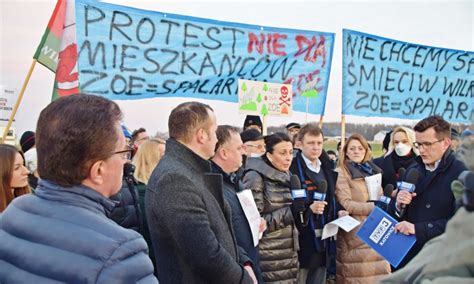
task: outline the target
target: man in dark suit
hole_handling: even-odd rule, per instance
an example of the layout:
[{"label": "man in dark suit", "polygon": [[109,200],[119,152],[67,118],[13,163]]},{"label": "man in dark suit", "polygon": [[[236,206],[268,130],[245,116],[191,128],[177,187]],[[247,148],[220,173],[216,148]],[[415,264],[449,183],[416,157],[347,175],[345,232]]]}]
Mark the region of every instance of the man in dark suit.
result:
[{"label": "man in dark suit", "polygon": [[[337,218],[335,195],[335,186],[337,177],[337,173],[333,171],[333,163],[323,149],[324,136],[320,128],[315,123],[309,123],[302,127],[297,137],[301,150],[293,160],[290,171],[298,176],[307,193],[308,204],[311,204],[306,212],[306,223],[296,222],[300,233],[299,237],[300,249],[299,253],[300,269],[299,283],[325,283],[328,270],[330,275],[335,275],[335,244],[334,240],[321,240],[322,229],[325,224]],[[327,185],[326,197],[322,200],[314,201],[315,193],[321,193],[321,185],[324,180]],[[294,220],[299,220],[298,216]]]},{"label": "man in dark suit", "polygon": [[[243,249],[251,262],[243,264],[252,266],[254,272],[259,283],[263,283],[263,279],[261,275],[258,246],[254,245],[252,233],[249,223],[242,206],[237,195],[244,190],[243,185],[235,173],[242,165],[243,143],[236,127],[225,125],[217,127],[217,133],[218,142],[216,145],[216,152],[212,160],[212,168],[213,172],[222,174],[224,183],[224,197],[231,207],[232,215],[232,225],[238,246]],[[265,228],[265,220],[261,217],[261,229]]]},{"label": "man in dark suit", "polygon": [[[412,194],[406,190],[399,191],[396,199],[395,210],[402,221],[396,225],[396,231],[408,235],[416,235],[416,242],[398,268],[402,267],[418,253],[426,242],[444,232],[448,221],[455,214],[455,198],[451,189],[451,184],[466,168],[462,162],[456,159],[451,147],[450,130],[450,124],[439,116],[430,116],[418,122],[414,127],[416,140],[414,146],[419,149],[420,155],[416,158],[417,163],[407,169],[407,175],[414,170],[418,171],[419,177],[415,185],[415,190]],[[402,205],[406,207],[404,214],[401,214]]]},{"label": "man in dark suit", "polygon": [[216,141],[216,117],[210,106],[197,102],[188,102],[179,105],[171,112],[168,123],[170,138],[167,142],[165,155],[151,176],[145,198],[146,213],[155,255],[159,281],[163,283],[251,283],[256,281],[251,267],[244,267],[239,252],[231,226],[231,213],[228,203],[224,201],[222,175],[211,173],[211,165],[208,160],[214,155]]}]

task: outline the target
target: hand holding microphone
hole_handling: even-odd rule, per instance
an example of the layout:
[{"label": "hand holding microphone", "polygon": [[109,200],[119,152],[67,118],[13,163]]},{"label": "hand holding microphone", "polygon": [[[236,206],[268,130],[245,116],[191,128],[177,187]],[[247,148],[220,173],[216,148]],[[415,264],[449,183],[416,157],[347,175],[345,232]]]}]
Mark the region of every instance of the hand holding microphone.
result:
[{"label": "hand holding microphone", "polygon": [[410,192],[407,190],[403,190],[399,192],[397,196],[397,206],[402,209],[411,203],[412,199],[416,196],[416,193],[414,192]]},{"label": "hand holding microphone", "polygon": [[406,210],[407,205],[408,205],[412,202],[412,198],[416,196],[415,189],[415,184],[417,183],[419,176],[419,172],[415,169],[411,169],[407,175],[406,181],[401,182],[397,183],[399,191],[396,202],[397,208],[401,208],[400,209],[399,215],[402,219]]},{"label": "hand holding microphone", "polygon": [[327,202],[325,201],[314,201],[310,206],[311,211],[315,214],[319,214],[320,215],[324,213],[324,209],[327,204]]},{"label": "hand holding microphone", "polygon": [[302,224],[306,224],[306,220],[304,214],[306,210],[308,205],[306,196],[307,198],[306,190],[301,188],[301,184],[299,179],[297,175],[292,175],[290,178],[290,184],[293,201],[291,205],[291,210],[293,213],[293,215],[299,215],[299,220]]},{"label": "hand holding microphone", "polygon": [[325,200],[326,199],[327,185],[327,181],[325,180],[321,180],[318,187],[317,192],[314,192],[313,198],[313,202],[310,206],[311,211],[315,214],[316,214],[320,215],[324,213],[325,205],[326,207],[327,203]]}]

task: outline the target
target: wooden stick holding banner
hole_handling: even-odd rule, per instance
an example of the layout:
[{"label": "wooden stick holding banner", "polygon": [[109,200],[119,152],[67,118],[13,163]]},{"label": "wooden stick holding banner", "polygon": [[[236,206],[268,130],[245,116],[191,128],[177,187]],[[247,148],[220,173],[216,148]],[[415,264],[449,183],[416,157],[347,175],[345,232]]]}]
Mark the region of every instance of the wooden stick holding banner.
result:
[{"label": "wooden stick holding banner", "polygon": [[310,90],[303,91],[301,94],[301,96],[306,97],[306,108],[305,119],[305,123],[308,123],[309,104],[310,97],[311,98],[316,98],[318,95],[318,91],[315,89],[308,89]]},{"label": "wooden stick holding banner", "polygon": [[324,116],[323,114],[320,115],[319,128],[322,129],[323,124],[323,120]]},{"label": "wooden stick holding banner", "polygon": [[262,133],[265,137],[267,134],[267,115],[263,115],[262,118]]},{"label": "wooden stick holding banner", "polygon": [[341,150],[344,146],[345,142],[346,131],[345,126],[345,116],[343,113],[341,120]]},{"label": "wooden stick holding banner", "polygon": [[8,134],[10,128],[13,122],[15,116],[20,104],[24,94],[26,88],[29,82],[32,73],[36,64],[37,60],[35,59],[34,58],[28,72],[23,84],[16,102],[11,114],[8,122],[4,131],[2,138],[0,142],[3,144]]}]

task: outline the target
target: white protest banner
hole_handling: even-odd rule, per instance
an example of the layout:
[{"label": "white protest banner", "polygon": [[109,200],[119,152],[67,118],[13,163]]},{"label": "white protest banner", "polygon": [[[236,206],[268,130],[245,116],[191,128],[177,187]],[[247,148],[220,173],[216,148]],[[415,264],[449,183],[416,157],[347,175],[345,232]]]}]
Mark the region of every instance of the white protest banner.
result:
[{"label": "white protest banner", "polygon": [[292,100],[293,96],[292,87],[290,84],[283,84],[246,80],[239,79],[238,83],[239,85],[238,95],[239,99],[239,112],[241,113],[259,115],[264,116],[268,115],[285,116],[291,116],[292,112]]},{"label": "white protest banner", "polygon": [[3,86],[0,85],[0,125],[5,126],[9,120],[11,114],[17,97],[18,95],[18,91],[14,89]]}]

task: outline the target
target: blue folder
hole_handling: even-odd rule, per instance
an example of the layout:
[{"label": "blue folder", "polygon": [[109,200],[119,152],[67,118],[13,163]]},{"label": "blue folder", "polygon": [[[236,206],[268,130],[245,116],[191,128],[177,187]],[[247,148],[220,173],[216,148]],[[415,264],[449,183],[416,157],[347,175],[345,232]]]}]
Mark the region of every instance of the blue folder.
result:
[{"label": "blue folder", "polygon": [[384,211],[377,207],[375,208],[368,217],[357,233],[357,236],[389,262],[392,266],[397,267],[411,248],[416,243],[416,237],[412,235],[407,236],[401,233],[395,233],[394,227],[398,222],[392,217]]}]

